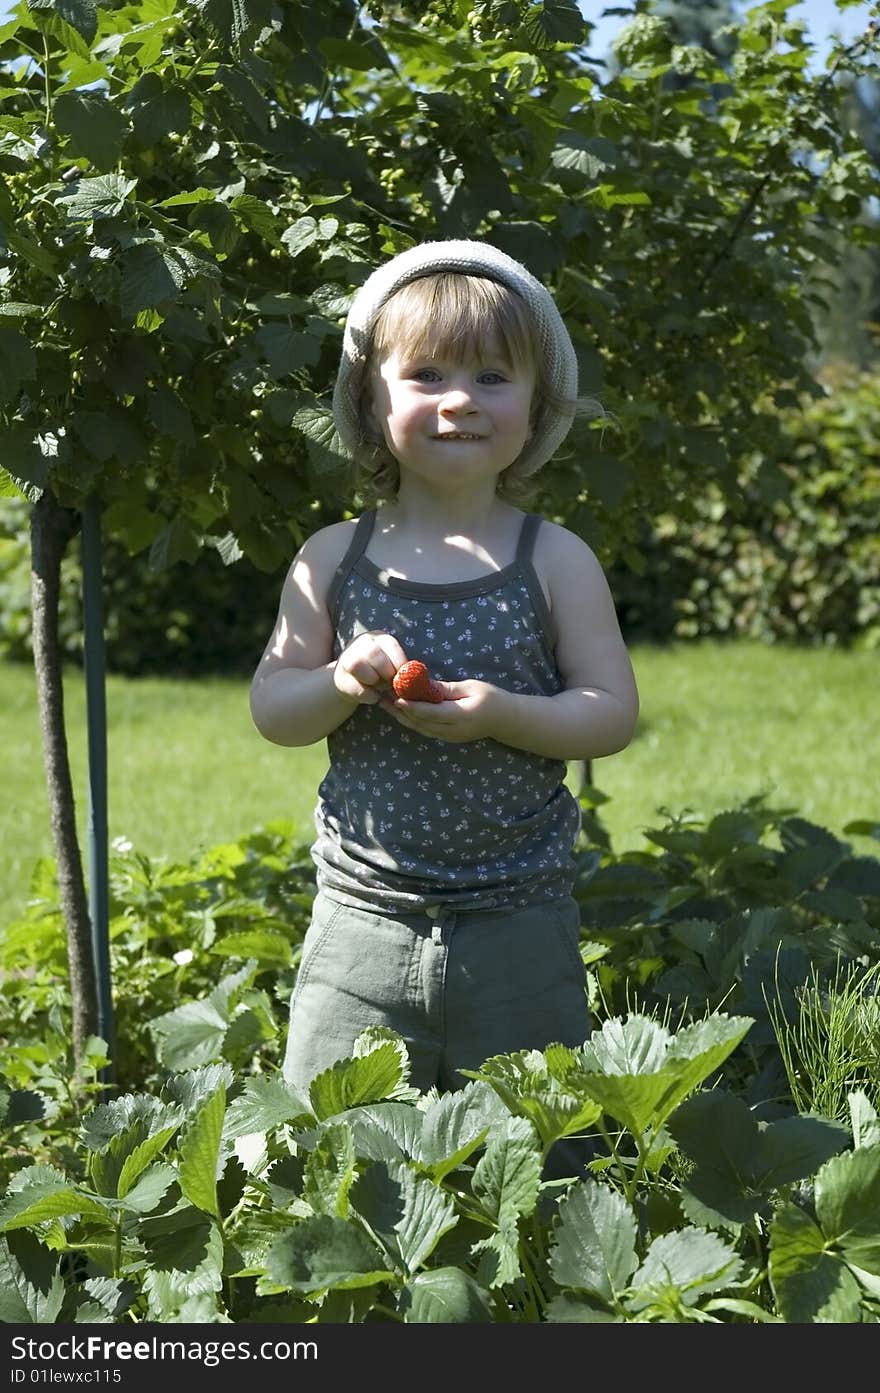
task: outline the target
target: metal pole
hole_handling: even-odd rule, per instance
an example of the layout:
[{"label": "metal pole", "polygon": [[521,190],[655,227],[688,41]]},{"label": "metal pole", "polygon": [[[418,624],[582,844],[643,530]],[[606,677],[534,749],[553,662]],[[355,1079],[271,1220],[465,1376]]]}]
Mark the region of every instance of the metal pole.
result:
[{"label": "metal pole", "polygon": [[101,531],[101,509],[98,497],[91,494],[84,504],[82,519],[82,548],[85,676],[88,744],[89,813],[88,820],[89,905],[92,943],[97,979],[99,1034],[107,1044],[110,1063],[99,1075],[103,1082],[112,1083],[114,1078],[113,1060],[115,1048],[109,946],[109,878],[107,798],[107,753],[104,632],[102,596]]}]

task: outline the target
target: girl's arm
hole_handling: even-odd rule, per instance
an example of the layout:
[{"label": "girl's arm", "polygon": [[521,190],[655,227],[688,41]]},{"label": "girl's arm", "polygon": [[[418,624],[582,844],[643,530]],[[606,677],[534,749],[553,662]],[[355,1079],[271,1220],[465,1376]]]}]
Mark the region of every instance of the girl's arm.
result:
[{"label": "girl's arm", "polygon": [[568,760],[600,758],[623,750],[633,738],[639,711],[639,700],[632,665],[622,637],[609,586],[596,556],[584,541],[565,528],[545,522],[553,529],[552,546],[547,548],[551,609],[557,638],[555,656],[565,690],[552,697],[521,695],[495,689],[492,738],[546,757]]},{"label": "girl's arm", "polygon": [[386,634],[360,634],[337,659],[333,657],[333,625],[325,603],[330,581],[351,537],[351,524],[341,523],[320,530],[306,541],[295,557],[283,585],[275,627],[255,673],[250,690],[250,711],[257,730],[268,740],[283,746],[305,746],[322,740],[350,716],[360,703],[374,704],[406,656],[396,639]]}]

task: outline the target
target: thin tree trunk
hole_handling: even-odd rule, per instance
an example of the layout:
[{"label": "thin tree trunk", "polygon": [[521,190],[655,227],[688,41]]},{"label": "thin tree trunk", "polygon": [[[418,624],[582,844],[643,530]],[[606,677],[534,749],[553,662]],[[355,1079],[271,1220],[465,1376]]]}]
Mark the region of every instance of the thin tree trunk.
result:
[{"label": "thin tree trunk", "polygon": [[75,818],[75,803],[64,723],[62,667],[58,634],[61,564],[67,545],[79,526],[76,513],[59,505],[47,489],[33,508],[31,519],[32,628],[35,674],[53,843],[56,857],[61,908],[66,927],[72,1011],[73,1050],[77,1064],[82,1058],[86,1039],[98,1031],[98,997],[89,912]]}]

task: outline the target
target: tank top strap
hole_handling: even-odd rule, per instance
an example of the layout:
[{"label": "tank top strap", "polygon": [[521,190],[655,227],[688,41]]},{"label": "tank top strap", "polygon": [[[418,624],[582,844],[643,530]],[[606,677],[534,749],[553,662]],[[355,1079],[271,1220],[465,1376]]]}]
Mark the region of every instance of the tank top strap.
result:
[{"label": "tank top strap", "polygon": [[550,610],[539,578],[533,563],[533,554],[536,536],[543,520],[541,515],[527,512],[521,526],[515,558],[519,573],[526,585],[549,652],[554,652],[554,636]]},{"label": "tank top strap", "polygon": [[542,520],[542,516],[528,512],[524,517],[520,530],[515,559],[519,565],[531,562],[535,539]]},{"label": "tank top strap", "polygon": [[359,518],[349,545],[337,567],[329,586],[326,598],[327,609],[335,621],[336,606],[341,591],[350,572],[363,555],[369,543],[372,533],[377,510],[373,508],[366,511]]}]

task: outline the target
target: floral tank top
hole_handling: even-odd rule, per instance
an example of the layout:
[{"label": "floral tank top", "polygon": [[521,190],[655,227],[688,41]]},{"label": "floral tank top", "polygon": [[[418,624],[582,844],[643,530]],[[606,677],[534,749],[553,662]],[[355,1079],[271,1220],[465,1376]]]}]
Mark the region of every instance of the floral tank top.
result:
[{"label": "floral tank top", "polygon": [[[489,738],[454,744],[408,731],[377,705],[360,705],[328,738],[329,769],[320,786],[315,814],[316,839],[311,848],[318,888],[341,902],[392,913],[412,913],[441,904],[464,909],[520,908],[570,893],[574,877],[573,847],[581,825],[580,807],[564,783],[566,762],[522,751]],[[335,628],[335,657],[362,632],[377,631],[394,634],[409,658],[420,658],[442,680],[480,679],[514,693],[552,696],[564,688],[551,648],[548,607],[531,558],[541,516],[525,513],[514,562],[502,569],[464,582],[433,584],[394,578],[365,557],[375,518],[375,509],[364,512],[331,584],[327,602]]]}]

